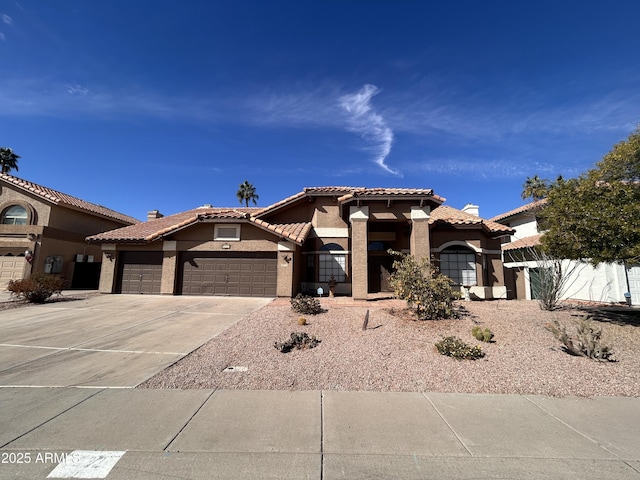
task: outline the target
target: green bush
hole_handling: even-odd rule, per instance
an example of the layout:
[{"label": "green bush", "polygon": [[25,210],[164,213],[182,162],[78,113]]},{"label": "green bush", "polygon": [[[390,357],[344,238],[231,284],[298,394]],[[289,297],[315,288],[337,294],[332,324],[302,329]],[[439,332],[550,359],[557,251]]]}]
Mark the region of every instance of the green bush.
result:
[{"label": "green bush", "polygon": [[602,330],[592,326],[589,318],[582,318],[576,325],[575,330],[577,332],[573,336],[567,333],[567,327],[556,320],[552,323],[546,325],[546,329],[553,333],[555,337],[563,343],[565,352],[573,355],[582,356],[601,361],[614,361],[611,347],[602,344]]},{"label": "green bush", "polygon": [[451,280],[436,269],[427,259],[417,260],[412,256],[389,250],[390,254],[396,257],[393,263],[393,272],[390,279],[391,286],[396,296],[406,302],[420,320],[453,318],[458,318],[459,314],[454,307],[454,301],[460,298],[460,293],[453,290]]},{"label": "green bush", "polygon": [[485,342],[490,343],[494,337],[494,335],[488,327],[483,330],[480,326],[473,326],[471,333],[477,340]]},{"label": "green bush", "polygon": [[291,307],[294,311],[298,313],[310,315],[314,315],[322,312],[322,308],[319,301],[315,298],[307,295],[299,294],[290,300]]},{"label": "green bush", "polygon": [[468,359],[475,360],[484,357],[485,354],[479,346],[470,346],[456,336],[449,336],[438,342],[435,345],[440,354],[452,357],[456,359]]},{"label": "green bush", "polygon": [[43,303],[54,294],[59,294],[63,288],[64,284],[64,280],[61,276],[39,273],[34,273],[28,279],[14,280],[9,281],[8,290],[14,295],[31,303]]}]

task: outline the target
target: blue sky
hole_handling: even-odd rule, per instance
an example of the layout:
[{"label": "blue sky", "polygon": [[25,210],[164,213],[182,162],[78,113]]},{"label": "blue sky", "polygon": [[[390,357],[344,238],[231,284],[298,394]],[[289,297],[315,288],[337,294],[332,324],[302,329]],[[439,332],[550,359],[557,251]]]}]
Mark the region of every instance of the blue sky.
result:
[{"label": "blue sky", "polygon": [[312,186],[334,185],[432,188],[456,209],[476,202],[482,216],[490,217],[521,205],[520,193],[526,176],[573,177],[588,169],[640,124],[640,35],[637,28],[639,1],[481,1],[431,2],[412,0],[243,1],[89,0],[0,0],[0,146],[10,147],[21,156],[18,176],[143,219],[149,209],[169,214],[209,203],[218,206],[239,206],[234,194],[245,179],[254,184],[262,207]]}]

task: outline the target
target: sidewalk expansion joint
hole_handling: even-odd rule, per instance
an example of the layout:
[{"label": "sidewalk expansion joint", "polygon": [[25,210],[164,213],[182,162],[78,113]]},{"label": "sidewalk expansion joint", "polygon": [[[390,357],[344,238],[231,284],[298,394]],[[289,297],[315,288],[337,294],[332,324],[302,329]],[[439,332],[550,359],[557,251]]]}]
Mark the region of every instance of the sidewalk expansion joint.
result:
[{"label": "sidewalk expansion joint", "polygon": [[36,426],[0,446],[0,448],[4,448],[11,443],[30,433],[44,425],[48,423],[62,415],[81,404],[99,394],[105,390],[98,390],[98,391],[74,404]]},{"label": "sidewalk expansion joint", "polygon": [[168,450],[171,445],[177,438],[185,429],[191,422],[199,412],[207,403],[217,390],[215,387],[213,390],[196,410],[189,418],[176,434],[171,438],[167,444],[162,450],[163,451],[169,453]]},{"label": "sidewalk expansion joint", "polygon": [[540,405],[535,402],[529,398],[525,395],[522,395],[522,397],[535,406],[545,414],[552,418],[584,438],[590,441],[607,452],[613,455],[618,459],[623,460],[616,453],[605,446],[596,440],[574,427],[555,415],[548,411]]},{"label": "sidewalk expansion joint", "polygon": [[431,400],[425,392],[421,392],[421,393],[440,417],[463,447],[468,454],[472,457],[474,456],[473,454],[466,445],[449,422],[446,419]]}]

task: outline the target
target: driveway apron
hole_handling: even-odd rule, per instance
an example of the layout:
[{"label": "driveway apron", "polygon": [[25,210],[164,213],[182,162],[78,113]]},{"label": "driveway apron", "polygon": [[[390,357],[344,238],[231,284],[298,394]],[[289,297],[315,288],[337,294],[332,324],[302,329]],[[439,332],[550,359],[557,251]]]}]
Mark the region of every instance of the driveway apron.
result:
[{"label": "driveway apron", "polygon": [[135,387],[166,367],[174,363],[255,310],[271,302],[268,298],[215,297],[176,297],[129,295],[103,295],[75,301],[59,302],[4,311],[0,317],[0,386],[22,386],[54,387],[75,386],[100,387]]}]

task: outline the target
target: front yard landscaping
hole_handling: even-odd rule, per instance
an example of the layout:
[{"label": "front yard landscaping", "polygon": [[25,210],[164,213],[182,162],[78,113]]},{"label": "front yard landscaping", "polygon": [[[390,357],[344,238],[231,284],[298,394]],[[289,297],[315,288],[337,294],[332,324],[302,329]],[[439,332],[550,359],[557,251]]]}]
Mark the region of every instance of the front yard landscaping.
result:
[{"label": "front yard landscaping", "polygon": [[[587,313],[584,309],[566,308],[551,312],[540,310],[536,301],[457,302],[464,311],[460,319],[417,321],[399,300],[369,303],[365,306],[348,306],[328,301],[321,302],[325,311],[316,315],[306,315],[306,325],[299,325],[300,314],[293,311],[288,303],[277,301],[251,314],[174,365],[142,384],[141,388],[209,388],[232,389],[322,390],[418,391],[475,393],[534,394],[554,396],[640,396],[640,311],[626,308],[597,309],[593,325],[603,330],[603,342],[612,347],[614,362],[599,362],[586,357],[569,355],[560,342],[546,327],[555,321],[571,326]],[[438,353],[435,344],[453,335],[472,347],[479,346],[485,355],[475,360],[460,360]],[[305,333],[320,340],[316,347],[281,353],[273,344],[290,337],[293,332]],[[471,332],[476,326],[489,330],[494,335],[490,342],[480,341]],[[367,326],[363,331],[363,322],[368,309],[370,314]]]}]

